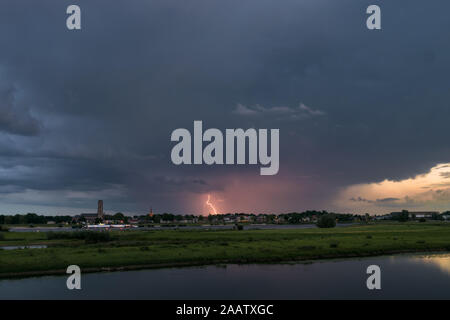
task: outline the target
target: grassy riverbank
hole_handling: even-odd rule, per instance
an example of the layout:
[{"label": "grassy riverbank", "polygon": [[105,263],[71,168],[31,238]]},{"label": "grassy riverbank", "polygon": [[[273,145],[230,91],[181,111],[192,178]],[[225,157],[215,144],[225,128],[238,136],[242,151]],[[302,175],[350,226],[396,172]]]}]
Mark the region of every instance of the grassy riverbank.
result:
[{"label": "grassy riverbank", "polygon": [[112,231],[110,241],[94,243],[81,239],[62,239],[54,237],[50,240],[46,233],[28,232],[5,232],[0,239],[0,246],[44,244],[50,246],[46,249],[0,250],[0,277],[5,277],[54,273],[63,273],[68,265],[77,264],[85,271],[95,271],[125,267],[130,269],[141,268],[228,263],[270,263],[316,259],[366,256],[405,252],[450,251],[450,223],[392,223],[329,229],[250,230],[246,231],[167,230],[137,231]]}]

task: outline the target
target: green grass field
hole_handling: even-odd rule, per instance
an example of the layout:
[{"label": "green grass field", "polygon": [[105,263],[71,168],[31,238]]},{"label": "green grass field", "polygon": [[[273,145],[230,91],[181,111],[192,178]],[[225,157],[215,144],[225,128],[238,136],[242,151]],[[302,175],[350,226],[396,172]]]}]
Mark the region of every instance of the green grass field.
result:
[{"label": "green grass field", "polygon": [[0,246],[19,245],[48,244],[48,249],[0,250],[0,277],[4,277],[50,273],[62,273],[68,265],[75,264],[80,266],[82,270],[97,271],[107,268],[115,269],[121,267],[140,268],[229,263],[272,263],[331,258],[356,257],[407,252],[450,251],[450,223],[394,223],[357,226],[331,229],[312,229],[225,231],[154,230],[150,231],[111,231],[112,241],[88,244],[82,239],[62,239],[48,240],[46,233],[30,232],[24,233],[4,232],[0,240]]}]

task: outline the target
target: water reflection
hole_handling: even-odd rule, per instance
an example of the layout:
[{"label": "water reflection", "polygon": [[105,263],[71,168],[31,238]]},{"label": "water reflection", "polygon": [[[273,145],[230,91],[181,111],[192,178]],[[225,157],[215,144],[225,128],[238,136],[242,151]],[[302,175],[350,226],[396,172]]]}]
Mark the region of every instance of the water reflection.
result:
[{"label": "water reflection", "polygon": [[40,249],[47,248],[47,245],[31,245],[27,246],[0,246],[0,250],[9,250],[26,249]]},{"label": "water reflection", "polygon": [[[450,254],[400,255],[348,260],[323,261],[306,264],[236,265],[162,269],[122,272],[82,274],[82,290],[67,290],[65,276],[56,276],[0,281],[0,299],[179,299],[183,300],[190,299],[325,299],[450,299]],[[367,275],[366,271],[368,266],[374,264],[381,267],[381,290],[368,290],[366,285]]]},{"label": "water reflection", "polygon": [[436,267],[442,271],[450,275],[450,254],[438,255],[434,254],[436,255],[426,255],[412,258],[416,263],[427,264],[431,265]]}]

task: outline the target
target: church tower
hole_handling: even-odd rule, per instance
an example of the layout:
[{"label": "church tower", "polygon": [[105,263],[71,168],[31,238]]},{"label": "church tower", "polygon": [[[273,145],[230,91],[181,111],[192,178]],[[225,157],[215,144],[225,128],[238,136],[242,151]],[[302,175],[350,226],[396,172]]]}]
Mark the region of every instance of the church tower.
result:
[{"label": "church tower", "polygon": [[98,204],[97,217],[101,219],[105,218],[104,217],[103,206],[103,200],[98,200]]}]

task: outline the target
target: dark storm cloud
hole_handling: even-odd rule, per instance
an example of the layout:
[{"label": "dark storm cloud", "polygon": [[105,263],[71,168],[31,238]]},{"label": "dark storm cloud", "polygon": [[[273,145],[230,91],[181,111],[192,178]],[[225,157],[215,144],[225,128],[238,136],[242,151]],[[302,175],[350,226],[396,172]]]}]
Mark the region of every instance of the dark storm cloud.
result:
[{"label": "dark storm cloud", "polygon": [[265,107],[260,105],[252,106],[248,107],[239,103],[233,113],[247,117],[265,117],[269,116],[273,119],[282,120],[304,120],[312,118],[326,115],[326,113],[320,110],[316,110],[311,108],[307,106],[302,103],[300,103],[298,107],[292,108],[284,106]]},{"label": "dark storm cloud", "polygon": [[371,203],[375,202],[373,200],[369,200],[361,197],[356,197],[358,198],[351,198],[348,200],[355,202],[364,202]]},{"label": "dark storm cloud", "polygon": [[355,198],[351,198],[350,201],[357,202],[363,202],[371,204],[379,204],[377,205],[384,204],[393,204],[400,200],[401,199],[397,198],[391,197],[378,199],[374,200],[370,200],[362,197],[359,197]]},{"label": "dark storm cloud", "polygon": [[[279,176],[302,184],[305,176],[315,176],[314,180],[302,194],[286,200],[283,209],[330,208],[327,199],[336,189],[352,184],[410,177],[428,170],[436,163],[450,161],[447,135],[448,119],[450,115],[448,77],[450,62],[448,35],[450,24],[446,13],[450,6],[448,1],[434,1],[424,6],[422,1],[289,0],[213,1],[200,0],[184,1],[167,0],[147,1],[76,1],[82,10],[82,31],[68,31],[65,27],[65,10],[71,1],[41,1],[37,7],[33,2],[6,0],[0,6],[0,38],[3,44],[0,53],[1,82],[13,91],[0,91],[0,163],[2,192],[14,189],[92,191],[106,190],[118,185],[130,210],[147,208],[151,204],[168,210],[183,211],[176,194],[185,191],[197,193],[227,189],[221,177],[255,168],[236,168],[174,167],[170,161],[170,133],[181,126],[191,130],[193,120],[203,120],[205,127],[230,128],[239,127],[280,128],[281,160]],[[365,9],[376,2],[382,6],[382,31],[370,31],[365,28]]]},{"label": "dark storm cloud", "polygon": [[40,129],[40,125],[38,121],[29,114],[28,110],[17,107],[15,99],[15,89],[11,86],[6,88],[0,88],[0,131],[3,132],[27,136],[33,136],[38,134]]},{"label": "dark storm cloud", "polygon": [[394,202],[399,200],[401,199],[395,198],[384,198],[382,199],[377,199],[376,202],[387,203],[387,202],[391,203],[389,202]]}]

